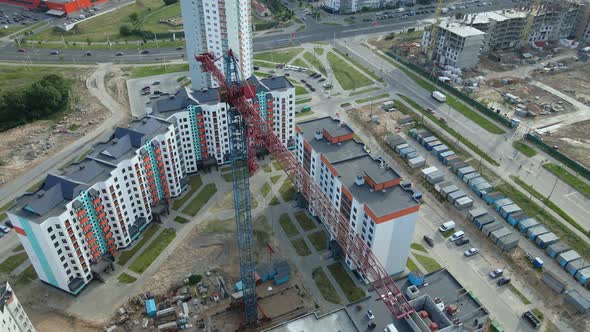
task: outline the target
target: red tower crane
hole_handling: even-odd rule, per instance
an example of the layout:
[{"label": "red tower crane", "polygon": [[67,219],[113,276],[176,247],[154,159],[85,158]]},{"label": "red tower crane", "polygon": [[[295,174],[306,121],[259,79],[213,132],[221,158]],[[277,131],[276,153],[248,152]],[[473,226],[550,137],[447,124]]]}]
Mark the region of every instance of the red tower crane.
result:
[{"label": "red tower crane", "polygon": [[[210,73],[218,83],[222,100],[237,110],[243,119],[247,131],[248,147],[248,167],[252,170],[256,169],[255,149],[261,146],[265,147],[278,162],[298,190],[309,204],[310,211],[319,217],[343,251],[381,298],[394,317],[398,319],[404,318],[415,311],[399,289],[361,237],[352,230],[349,222],[314,181],[292,153],[287,149],[269,125],[247,100],[256,94],[252,87],[242,82],[229,79],[219,70],[215,63],[218,59],[211,53],[204,53],[195,57],[201,63],[204,71]],[[225,56],[236,61],[231,50]]]}]

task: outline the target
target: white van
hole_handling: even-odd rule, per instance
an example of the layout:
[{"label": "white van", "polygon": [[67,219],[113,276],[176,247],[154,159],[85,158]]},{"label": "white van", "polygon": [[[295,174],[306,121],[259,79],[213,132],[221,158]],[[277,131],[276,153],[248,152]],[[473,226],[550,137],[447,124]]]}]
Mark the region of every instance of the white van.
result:
[{"label": "white van", "polygon": [[394,325],[393,323],[388,325],[387,325],[385,329],[384,328],[384,332],[398,332],[398,331]]},{"label": "white van", "polygon": [[455,228],[455,222],[453,221],[448,221],[444,223],[444,224],[439,227],[439,231],[441,232],[445,232],[447,231]]},{"label": "white van", "polygon": [[451,235],[450,240],[452,242],[454,242],[462,238],[463,238],[465,233],[462,231],[457,231]]}]

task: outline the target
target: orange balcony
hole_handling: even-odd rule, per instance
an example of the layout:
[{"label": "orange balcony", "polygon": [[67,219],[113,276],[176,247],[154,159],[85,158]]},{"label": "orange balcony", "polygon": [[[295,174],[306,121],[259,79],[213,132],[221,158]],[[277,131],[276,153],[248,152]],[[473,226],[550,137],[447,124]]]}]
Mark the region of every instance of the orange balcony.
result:
[{"label": "orange balcony", "polygon": [[87,240],[88,239],[89,239],[93,237],[94,235],[93,231],[88,232],[85,236]]},{"label": "orange balcony", "polygon": [[92,252],[96,251],[98,248],[99,247],[98,244],[94,245],[90,250]]},{"label": "orange balcony", "polygon": [[95,205],[99,203],[100,201],[100,197],[95,198],[92,202],[94,206]]},{"label": "orange balcony", "polygon": [[99,220],[103,219],[106,215],[106,212],[103,212],[99,214],[98,217]]},{"label": "orange balcony", "polygon": [[91,246],[92,245],[97,241],[96,238],[94,238],[89,241],[88,242],[88,246]]},{"label": "orange balcony", "polygon": [[114,242],[115,241],[112,237],[107,243],[107,246],[111,246]]},{"label": "orange balcony", "polygon": [[104,208],[102,205],[101,205],[100,205],[96,207],[95,210],[98,214],[100,212],[105,209]]},{"label": "orange balcony", "polygon": [[80,224],[82,225],[88,222],[89,218],[87,216],[85,217],[84,218],[80,220]]},{"label": "orange balcony", "polygon": [[112,237],[112,232],[110,232],[105,235],[105,239],[107,239],[107,240]]},{"label": "orange balcony", "polygon": [[102,227],[109,222],[107,221],[109,220],[105,219],[104,220],[100,222],[100,226]]},{"label": "orange balcony", "polygon": [[80,217],[86,213],[85,209],[81,209],[81,210],[77,212],[77,217]]},{"label": "orange balcony", "polygon": [[110,225],[109,227],[108,225],[102,229],[103,233],[107,233],[110,229]]},{"label": "orange balcony", "polygon": [[87,225],[83,227],[83,232],[86,232],[92,228],[92,225],[91,224],[87,224]]},{"label": "orange balcony", "polygon": [[96,252],[92,255],[95,259],[99,257],[101,253],[99,252],[101,251],[98,251]]}]

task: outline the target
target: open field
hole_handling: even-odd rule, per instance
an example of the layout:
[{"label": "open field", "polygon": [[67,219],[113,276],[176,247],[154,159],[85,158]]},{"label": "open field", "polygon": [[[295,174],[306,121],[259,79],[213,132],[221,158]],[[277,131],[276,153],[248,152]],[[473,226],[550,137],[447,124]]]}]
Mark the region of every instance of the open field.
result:
[{"label": "open field", "polygon": [[291,240],[291,243],[299,256],[309,256],[311,253],[311,251],[303,239],[304,238],[299,238],[297,239]]},{"label": "open field", "polygon": [[254,54],[254,59],[264,61],[278,63],[286,63],[290,62],[293,58],[303,51],[303,48],[294,48],[288,49],[267,52]]},{"label": "open field", "polygon": [[536,155],[537,154],[536,150],[529,145],[523,142],[519,141],[514,141],[512,144],[514,148],[523,154],[528,157],[532,157]]},{"label": "open field", "polygon": [[170,73],[188,71],[189,69],[188,64],[166,64],[164,65],[144,66],[130,67],[125,69],[128,70],[130,78],[137,78],[158,75]]},{"label": "open field", "polygon": [[28,259],[28,257],[26,253],[20,253],[8,257],[4,261],[0,263],[0,272],[5,273],[10,273],[23,263]]},{"label": "open field", "polygon": [[279,223],[288,237],[294,236],[294,235],[298,234],[298,231],[296,227],[293,223],[291,219],[288,214],[282,214],[279,218]]},{"label": "open field", "polygon": [[352,278],[350,277],[341,263],[337,262],[328,266],[328,269],[340,287],[347,297],[349,302],[354,302],[361,299],[365,296],[365,292],[361,288],[357,287]]},{"label": "open field", "polygon": [[308,63],[313,66],[316,70],[320,71],[323,75],[327,75],[327,72],[325,68],[318,58],[314,55],[308,52],[305,52],[303,56]]},{"label": "open field", "polygon": [[117,277],[118,282],[125,283],[127,284],[135,282],[138,279],[124,272]]},{"label": "open field", "polygon": [[153,262],[166,248],[171,241],[176,237],[176,233],[174,229],[167,228],[158,235],[155,239],[128,267],[130,270],[140,274],[144,272]]},{"label": "open field", "polygon": [[315,232],[308,235],[308,238],[312,244],[315,249],[319,252],[323,250],[327,249],[328,243],[328,236],[325,231],[321,230],[316,232]]},{"label": "open field", "polygon": [[117,263],[122,266],[126,264],[153,236],[157,233],[160,228],[160,225],[152,225],[141,235],[141,239],[133,245],[131,249],[124,250],[119,252],[119,257]]},{"label": "open field", "polygon": [[432,258],[430,257],[418,254],[413,255],[419,263],[421,265],[427,270],[427,274],[441,269],[442,268],[438,262]]},{"label": "open field", "polygon": [[343,60],[340,56],[333,52],[327,52],[327,58],[330,65],[336,78],[341,86],[345,90],[349,90],[356,89],[367,86],[371,85],[373,82],[368,78],[360,72]]},{"label": "open field", "polygon": [[316,226],[314,220],[307,215],[305,211],[299,211],[295,213],[295,217],[301,227],[304,231],[308,231],[316,228]]},{"label": "open field", "polygon": [[586,104],[590,103],[590,69],[587,63],[581,62],[561,61],[567,63],[569,69],[551,72],[537,71],[532,75],[534,79],[538,81],[554,88],[573,97]]},{"label": "open field", "polygon": [[590,120],[587,120],[560,127],[558,129],[551,131],[551,135],[544,135],[542,138],[545,143],[551,146],[557,146],[560,152],[575,160],[587,168],[590,168]]}]

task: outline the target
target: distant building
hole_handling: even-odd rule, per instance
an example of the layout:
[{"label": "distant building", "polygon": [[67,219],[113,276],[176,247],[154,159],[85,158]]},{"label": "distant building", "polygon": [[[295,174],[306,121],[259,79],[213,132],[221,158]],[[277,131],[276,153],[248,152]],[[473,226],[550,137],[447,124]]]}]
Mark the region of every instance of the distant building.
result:
[{"label": "distant building", "polygon": [[482,53],[486,53],[490,51],[520,47],[522,39],[522,35],[526,22],[526,13],[519,11],[507,10],[497,11],[466,15],[462,21],[466,24],[481,31],[486,33],[482,49]]},{"label": "distant building", "polygon": [[575,38],[579,26],[582,22],[585,9],[584,5],[567,2],[549,5],[542,8],[533,10],[535,16],[528,40],[530,44],[538,41],[556,41],[563,38]]},{"label": "distant building", "polygon": [[35,329],[19,301],[18,300],[13,290],[8,282],[0,283],[0,331],[5,332],[35,332]]},{"label": "distant building", "polygon": [[[297,139],[296,155],[299,162],[349,222],[352,230],[362,238],[389,274],[394,274],[404,271],[408,257],[420,205],[413,197],[412,192],[404,190],[400,185],[401,177],[397,172],[376,157],[367,153],[363,144],[353,139],[354,134],[350,127],[330,117],[325,117],[296,124]],[[356,263],[346,256],[345,262],[351,270],[356,270]]]},{"label": "distant building", "polygon": [[265,4],[258,0],[253,0],[252,2],[252,6],[253,6],[255,11],[258,16],[264,17],[269,16],[272,14]]},{"label": "distant building", "polygon": [[[218,58],[231,49],[239,62],[242,79],[252,76],[253,71],[251,5],[251,1],[245,0],[226,1],[222,0],[180,0],[182,17],[183,17],[187,56],[191,80],[193,89],[198,90],[206,88],[217,87],[217,84],[211,76],[203,71],[200,63],[195,59],[195,55],[207,52],[211,52]],[[220,71],[224,72],[223,62],[218,60],[217,65]]]},{"label": "distant building", "polygon": [[51,0],[47,1],[37,0],[29,0],[25,1],[19,0],[0,0],[0,3],[3,3],[20,6],[31,9],[39,9],[43,11],[51,11],[50,14],[58,16],[65,15],[74,12],[80,11],[81,9],[93,7],[94,5],[108,1],[106,0]]},{"label": "distant building", "polygon": [[[459,22],[441,21],[437,30],[437,34],[434,38],[433,59],[431,59],[441,65],[447,65],[463,69],[468,69],[477,66],[484,43],[486,33],[484,32]],[[423,47],[423,52],[427,53],[431,43],[431,37],[433,26],[431,25],[424,30],[422,43]]]}]

